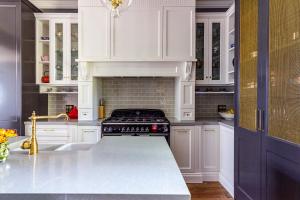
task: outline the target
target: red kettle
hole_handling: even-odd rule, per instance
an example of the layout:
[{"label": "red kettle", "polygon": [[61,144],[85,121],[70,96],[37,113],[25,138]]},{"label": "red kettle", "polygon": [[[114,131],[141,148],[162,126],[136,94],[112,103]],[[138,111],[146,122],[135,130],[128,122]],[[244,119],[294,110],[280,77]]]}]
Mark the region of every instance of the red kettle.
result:
[{"label": "red kettle", "polygon": [[68,114],[69,118],[72,119],[78,119],[78,110],[76,106],[74,106],[70,111]]}]

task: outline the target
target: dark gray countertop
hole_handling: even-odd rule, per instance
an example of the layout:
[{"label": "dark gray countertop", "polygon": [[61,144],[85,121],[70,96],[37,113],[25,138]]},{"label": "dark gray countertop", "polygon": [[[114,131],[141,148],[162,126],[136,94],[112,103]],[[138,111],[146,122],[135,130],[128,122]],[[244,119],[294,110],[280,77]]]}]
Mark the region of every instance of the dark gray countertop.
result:
[{"label": "dark gray countertop", "polygon": [[[44,125],[71,125],[88,126],[100,126],[102,121],[102,120],[83,121],[73,120],[73,119],[66,121],[62,119],[57,119],[55,120],[41,120],[37,121],[37,124]],[[30,124],[31,124],[31,121],[25,121],[24,123],[25,125]]]},{"label": "dark gray countertop", "polygon": [[234,127],[234,121],[232,120],[225,120],[222,118],[201,118],[197,119],[194,121],[180,121],[174,118],[170,118],[169,120],[172,126],[187,126],[204,125],[217,125],[221,124],[229,127],[232,128]]},{"label": "dark gray countertop", "polygon": [[[234,127],[234,121],[232,120],[225,120],[221,118],[201,118],[197,119],[194,121],[181,121],[174,118],[169,118],[169,120],[171,124],[171,126],[186,126],[205,125],[217,125],[221,124],[229,127],[232,128]],[[72,120],[66,121],[62,119],[59,119],[55,120],[45,120],[37,121],[37,124],[44,125],[70,125],[89,126],[100,126],[102,121],[103,120],[84,121]],[[26,120],[25,124],[31,124],[31,122]]]}]

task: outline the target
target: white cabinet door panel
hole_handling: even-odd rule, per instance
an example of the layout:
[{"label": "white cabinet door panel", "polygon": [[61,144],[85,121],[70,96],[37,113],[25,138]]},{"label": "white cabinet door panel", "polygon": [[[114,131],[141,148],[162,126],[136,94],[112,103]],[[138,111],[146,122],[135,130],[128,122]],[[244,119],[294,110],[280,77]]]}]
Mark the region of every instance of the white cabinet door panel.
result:
[{"label": "white cabinet door panel", "polygon": [[78,95],[78,107],[81,108],[93,108],[93,86],[92,82],[79,82],[78,85],[78,93],[81,95]]},{"label": "white cabinet door panel", "polygon": [[111,51],[112,59],[121,60],[162,60],[162,13],[161,9],[130,9],[129,13],[124,11],[120,17],[113,17],[112,20],[111,32],[112,34],[111,47],[112,47]]},{"label": "white cabinet door panel", "polygon": [[182,172],[193,172],[195,167],[195,157],[194,153],[195,144],[194,146],[195,138],[195,127],[193,126],[174,126],[176,127],[172,127],[171,134],[171,148],[174,156],[181,171]]},{"label": "white cabinet door panel", "polygon": [[79,10],[79,43],[80,49],[79,54],[81,59],[92,60],[109,59],[110,55],[110,16],[111,18],[110,11],[105,7],[81,7]]},{"label": "white cabinet door panel", "polygon": [[219,154],[220,150],[219,143],[219,125],[215,126],[216,125],[204,125],[202,129],[203,136],[202,145],[202,155],[203,153],[202,160],[202,170],[205,172],[218,172],[219,170]]},{"label": "white cabinet door panel", "polygon": [[220,128],[220,181],[221,183],[230,193],[232,196],[234,193],[233,189],[234,187],[234,130],[227,127],[221,125]]},{"label": "white cabinet door panel", "polygon": [[195,102],[195,82],[181,82],[181,108],[194,108]]},{"label": "white cabinet door panel", "polygon": [[164,11],[164,29],[165,27],[164,34],[164,60],[185,60],[187,61],[195,59],[195,7],[166,7]]}]

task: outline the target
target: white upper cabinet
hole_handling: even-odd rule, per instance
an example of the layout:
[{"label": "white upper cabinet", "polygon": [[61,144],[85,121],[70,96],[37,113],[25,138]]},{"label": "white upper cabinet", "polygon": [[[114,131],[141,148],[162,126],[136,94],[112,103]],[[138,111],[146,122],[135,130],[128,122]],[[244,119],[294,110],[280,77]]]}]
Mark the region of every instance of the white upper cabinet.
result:
[{"label": "white upper cabinet", "polygon": [[[38,13],[34,16],[36,16],[36,81],[37,84],[45,84],[47,83],[52,84],[69,85],[73,85],[77,84],[78,76],[78,63],[75,61],[78,57],[78,29],[77,14],[51,13]],[[50,81],[45,81],[45,76],[49,76]]]},{"label": "white upper cabinet", "polygon": [[94,60],[105,59],[109,59],[110,55],[110,19],[111,15],[109,10],[105,7],[81,7],[79,10],[79,35],[80,53],[79,51],[80,58],[84,58],[84,59],[93,61]]},{"label": "white upper cabinet", "polygon": [[112,18],[111,29],[112,35],[111,46],[111,58],[115,60],[162,60],[162,31],[162,13],[161,9],[132,9],[127,12],[123,12],[121,16]]},{"label": "white upper cabinet", "polygon": [[79,29],[80,35],[79,39],[80,47],[80,60],[83,61],[168,61],[195,61],[195,0],[189,0],[183,1],[179,0],[161,1],[145,0],[133,1],[132,5],[127,9],[121,12],[119,16],[112,16],[110,10],[98,1],[86,0],[79,0]]},{"label": "white upper cabinet", "polygon": [[195,60],[195,7],[168,7],[164,9],[164,56],[163,54],[165,60]]},{"label": "white upper cabinet", "polygon": [[196,83],[199,84],[211,85],[218,84],[226,84],[226,80],[227,71],[225,45],[226,44],[225,35],[225,27],[226,23],[225,16],[218,14],[213,14],[209,15],[204,13],[200,13],[202,14],[197,14],[196,27],[196,56],[197,60],[196,71]]}]

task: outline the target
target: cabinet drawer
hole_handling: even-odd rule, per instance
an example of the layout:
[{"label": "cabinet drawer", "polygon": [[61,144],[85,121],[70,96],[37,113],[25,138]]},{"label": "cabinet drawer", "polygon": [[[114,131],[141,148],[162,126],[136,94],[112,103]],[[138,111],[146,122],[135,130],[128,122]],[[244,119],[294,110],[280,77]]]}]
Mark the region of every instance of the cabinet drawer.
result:
[{"label": "cabinet drawer", "polygon": [[195,112],[194,109],[181,109],[181,120],[189,120],[187,121],[195,120],[195,114],[194,116]]},{"label": "cabinet drawer", "polygon": [[[57,136],[66,137],[70,137],[71,134],[70,134],[67,126],[61,126],[63,127],[57,126],[48,125],[42,126],[44,125],[38,125],[36,129],[36,132],[38,137],[43,136]],[[26,135],[29,135],[29,137],[32,133],[32,129],[31,125],[27,128],[26,129]]]},{"label": "cabinet drawer", "polygon": [[89,143],[97,143],[101,138],[101,130],[100,126],[80,126],[78,129],[79,133],[78,142]]},{"label": "cabinet drawer", "polygon": [[93,109],[79,109],[79,120],[93,120]]}]

